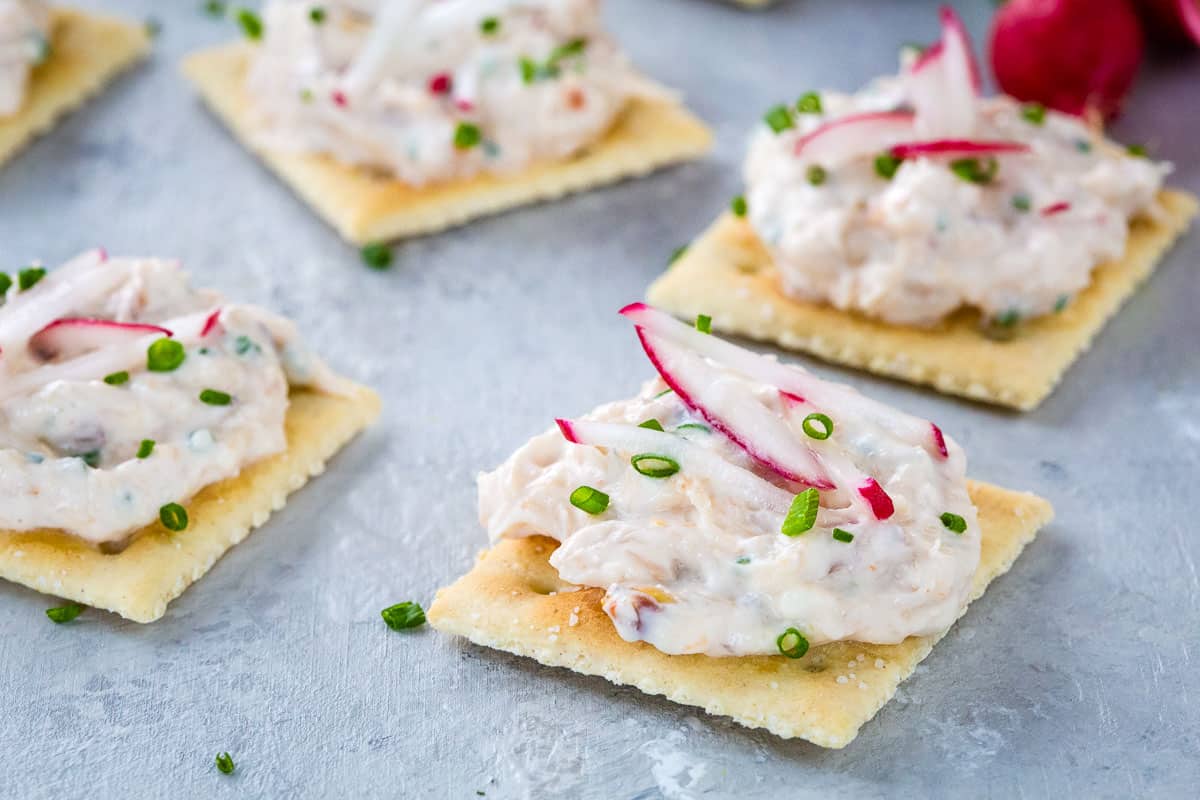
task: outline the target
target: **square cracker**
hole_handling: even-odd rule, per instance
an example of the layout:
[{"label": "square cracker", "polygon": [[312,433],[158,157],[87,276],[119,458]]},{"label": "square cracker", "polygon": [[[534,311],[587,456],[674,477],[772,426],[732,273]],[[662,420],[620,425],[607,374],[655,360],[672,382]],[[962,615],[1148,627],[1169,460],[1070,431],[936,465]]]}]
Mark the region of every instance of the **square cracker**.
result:
[{"label": "square cracker", "polygon": [[98,91],[120,72],[145,57],[150,47],[149,37],[144,27],[113,18],[94,15],[67,9],[56,9],[52,12],[51,57],[32,72],[24,105],[15,115],[0,117],[0,165],[36,136],[49,130],[58,118],[77,107]]},{"label": "square cracker", "polygon": [[1044,399],[1109,318],[1152,271],[1171,244],[1185,231],[1197,209],[1197,199],[1181,191],[1163,191],[1159,198],[1163,212],[1158,220],[1140,219],[1133,221],[1125,254],[1119,261],[1102,264],[1095,269],[1092,283],[1062,312],[1020,324],[1012,340],[990,339],[979,330],[979,318],[976,312],[962,311],[930,329],[894,326],[830,306],[797,300],[784,294],[772,259],[747,222],[728,213],[719,219],[648,289],[649,302],[680,316],[711,315],[714,330],[770,342],[785,348],[807,352],[827,360],[914,383],[931,385],[939,391],[1025,410],[1032,409]]},{"label": "square cracker", "polygon": [[244,144],[254,150],[278,175],[348,241],[360,245],[438,231],[489,214],[648,173],[657,168],[701,156],[711,148],[712,135],[706,127],[676,102],[632,101],[605,137],[581,154],[567,160],[537,164],[515,175],[486,175],[416,188],[379,172],[339,163],[327,156],[284,152],[257,147],[249,112],[251,103],[242,90],[250,49],[249,44],[237,43],[195,53],[184,61],[183,70],[209,104]]},{"label": "square cracker", "polygon": [[[503,541],[481,554],[473,570],[450,586],[439,590],[427,618],[438,630],[466,637],[473,642],[606,679],[731,718],[750,728],[764,728],[783,738],[802,738],[824,747],[841,748],[855,738],[860,727],[885,704],[944,634],[923,638],[912,637],[895,646],[842,642],[814,647],[801,659],[766,656],[723,658],[666,655],[648,644],[623,641],[601,608],[602,589],[578,589],[563,582],[547,560],[558,543],[543,536]],[[1032,494],[1015,492],[979,482],[969,482],[970,495],[978,509],[982,535],[981,559],[974,578],[971,600],[978,598],[993,579],[1007,571],[1023,548],[1054,515],[1050,503]],[[862,654],[856,680],[838,681],[850,671],[845,666]]]},{"label": "square cracker", "polygon": [[373,391],[359,386],[353,396],[341,397],[294,389],[285,422],[288,450],[245,468],[238,476],[207,487],[185,504],[190,518],[187,530],[172,534],[157,522],[137,532],[127,548],[116,554],[106,554],[83,541],[57,531],[0,532],[0,577],[42,592],[111,611],[136,622],[149,623],[164,615],[168,604],[211,568],[218,559],[284,505],[288,495],[324,470],[325,462],[378,416],[380,401]]}]

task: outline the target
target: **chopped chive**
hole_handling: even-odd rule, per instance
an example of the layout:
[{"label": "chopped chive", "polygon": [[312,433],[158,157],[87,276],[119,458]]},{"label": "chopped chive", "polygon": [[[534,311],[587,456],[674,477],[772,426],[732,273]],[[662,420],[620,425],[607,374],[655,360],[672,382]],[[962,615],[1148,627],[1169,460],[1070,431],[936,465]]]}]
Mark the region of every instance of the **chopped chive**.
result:
[{"label": "chopped chive", "polygon": [[998,171],[999,163],[993,156],[982,161],[977,158],[969,157],[954,160],[950,162],[950,170],[962,180],[972,183],[981,184],[991,183]]},{"label": "chopped chive", "polygon": [[887,180],[892,180],[903,160],[889,153],[882,153],[874,158],[874,169],[877,175]]},{"label": "chopped chive", "polygon": [[664,432],[664,429],[661,423],[657,419],[651,418],[639,423],[638,427],[648,429]]},{"label": "chopped chive", "polygon": [[814,488],[809,488],[795,496],[781,528],[781,534],[791,537],[797,536],[807,532],[814,526],[819,508],[819,492]]},{"label": "chopped chive", "polygon": [[690,430],[699,430],[706,433],[711,433],[711,428],[705,425],[698,423],[685,423],[676,427],[675,431]]},{"label": "chopped chive", "polygon": [[309,9],[309,18],[312,23],[319,25],[325,22],[327,16],[326,11],[323,7],[317,6]]},{"label": "chopped chive", "polygon": [[608,507],[610,498],[607,494],[589,486],[581,485],[572,492],[569,498],[571,504],[589,514],[596,515],[603,513]]},{"label": "chopped chive", "polygon": [[706,334],[711,334],[712,326],[712,319],[710,315],[700,314],[696,316],[695,325],[696,330]]},{"label": "chopped chive", "polygon": [[47,617],[56,624],[63,624],[72,621],[78,617],[84,609],[84,606],[76,603],[70,603],[63,606],[51,608],[45,611]]},{"label": "chopped chive", "polygon": [[1008,309],[995,318],[995,324],[1006,328],[1010,328],[1014,326],[1019,322],[1021,315],[1017,309]]},{"label": "chopped chive", "polygon": [[[675,248],[670,255],[667,262],[668,266],[672,265],[684,255],[688,249],[688,245],[686,243]],[[4,291],[0,291],[0,295],[2,295]]]},{"label": "chopped chive", "polygon": [[832,538],[840,542],[849,543],[853,541],[854,535],[846,530],[839,528],[835,528],[832,533]]},{"label": "chopped chive", "polygon": [[1131,144],[1126,147],[1127,154],[1134,157],[1144,158],[1148,156],[1148,150],[1146,146],[1141,144]]},{"label": "chopped chive", "polygon": [[12,278],[6,273],[0,272],[0,300],[2,300],[13,284]]},{"label": "chopped chive", "polygon": [[827,176],[827,172],[825,168],[819,165],[814,164],[809,166],[807,170],[806,176],[809,183],[814,186],[819,186],[825,183]]},{"label": "chopped chive", "polygon": [[30,267],[18,271],[18,286],[20,291],[25,291],[32,288],[45,277],[47,271],[43,268],[37,267]]},{"label": "chopped chive", "polygon": [[499,31],[501,23],[499,18],[495,16],[490,16],[483,19],[480,24],[480,31],[485,35],[491,36],[495,34]]},{"label": "chopped chive", "polygon": [[175,340],[165,337],[154,341],[147,349],[147,367],[150,371],[161,372],[167,372],[174,371],[185,361],[186,355],[183,345]]},{"label": "chopped chive", "polygon": [[789,628],[777,638],[777,646],[781,654],[792,659],[798,659],[805,655],[809,648],[809,642],[797,628]]},{"label": "chopped chive", "polygon": [[364,246],[360,252],[361,258],[366,265],[377,270],[382,270],[388,268],[391,264],[393,259],[393,255],[391,250],[386,243],[376,242]]},{"label": "chopped chive", "polygon": [[200,401],[206,404],[216,406],[226,406],[231,403],[232,397],[227,393],[218,390],[210,389],[205,389],[200,392],[199,397]]},{"label": "chopped chive", "polygon": [[80,454],[79,457],[87,466],[94,469],[99,467],[101,455],[99,450],[93,450]]},{"label": "chopped chive", "polygon": [[648,477],[659,479],[669,477],[677,473],[680,469],[678,462],[666,456],[648,453],[634,455],[631,459],[631,464],[638,473]]},{"label": "chopped chive", "polygon": [[834,429],[834,423],[830,417],[822,413],[813,413],[806,416],[802,422],[802,428],[805,434],[814,439],[821,440],[829,439]]},{"label": "chopped chive", "polygon": [[730,207],[733,214],[738,217],[745,217],[748,209],[747,202],[744,195],[737,195],[731,200]]},{"label": "chopped chive", "polygon": [[957,534],[963,533],[967,527],[965,519],[961,516],[950,512],[945,512],[939,517],[945,527]]},{"label": "chopped chive", "polygon": [[300,91],[300,98],[302,102],[307,104],[312,102],[314,98],[314,95],[311,89],[305,88]]},{"label": "chopped chive", "polygon": [[531,84],[536,80],[538,72],[537,64],[533,60],[523,56],[519,61],[519,66],[523,82],[526,84]]},{"label": "chopped chive", "polygon": [[750,557],[746,556],[742,556],[737,558],[735,563],[742,565],[749,564],[751,561]]},{"label": "chopped chive", "polygon": [[464,150],[469,149],[479,144],[482,139],[482,134],[478,126],[472,123],[466,122],[459,122],[454,133],[454,145],[457,149]]},{"label": "chopped chive", "polygon": [[382,610],[381,615],[388,627],[393,630],[402,630],[422,626],[426,621],[425,613],[422,608],[417,602],[406,601],[391,606]]},{"label": "chopped chive", "polygon": [[236,13],[236,19],[246,37],[253,41],[261,40],[263,33],[263,24],[261,19],[258,14],[251,10],[246,8],[240,8]]},{"label": "chopped chive", "polygon": [[581,55],[585,51],[587,44],[587,40],[583,38],[575,38],[555,48],[551,53],[548,59],[548,65],[555,66],[564,59]]},{"label": "chopped chive", "polygon": [[240,335],[236,338],[234,348],[237,355],[244,355],[250,351],[261,352],[261,348],[249,337],[245,335]]},{"label": "chopped chive", "polygon": [[130,377],[128,371],[120,371],[109,374],[103,378],[104,383],[114,386],[122,385],[128,381]]},{"label": "chopped chive", "polygon": [[156,444],[154,440],[150,439],[145,439],[140,442],[139,447],[136,453],[136,458],[141,459],[148,458],[153,452]]},{"label": "chopped chive", "polygon": [[188,515],[186,509],[179,504],[174,502],[163,505],[160,509],[159,517],[161,524],[168,530],[176,532],[185,530],[188,526]]},{"label": "chopped chive", "polygon": [[1082,153],[1089,153],[1092,149],[1092,143],[1085,139],[1077,139],[1074,144],[1077,150]]},{"label": "chopped chive", "polygon": [[227,752],[221,752],[216,755],[215,762],[217,769],[223,774],[229,775],[233,773],[235,769],[235,765],[231,755]]},{"label": "chopped chive", "polygon": [[673,392],[673,389],[668,388],[655,395],[652,399],[657,399],[662,397]]},{"label": "chopped chive", "polygon": [[146,34],[151,38],[156,38],[161,34],[162,28],[161,22],[157,18],[149,17],[144,20],[143,25]]},{"label": "chopped chive", "polygon": [[814,91],[803,93],[796,103],[796,110],[800,113],[822,113],[823,109],[820,94]]},{"label": "chopped chive", "polygon": [[764,115],[763,120],[776,135],[795,126],[789,111],[784,105],[778,105],[769,109]]},{"label": "chopped chive", "polygon": [[1062,294],[1056,301],[1054,308],[1055,313],[1061,313],[1067,306],[1070,300],[1070,296],[1066,294]]},{"label": "chopped chive", "polygon": [[207,0],[203,5],[203,9],[209,16],[218,17],[223,17],[227,9],[227,4],[221,0]]},{"label": "chopped chive", "polygon": [[1031,207],[1031,200],[1029,196],[1024,194],[1015,194],[1010,201],[1013,208],[1021,212],[1028,212]]},{"label": "chopped chive", "polygon": [[1045,106],[1039,103],[1026,103],[1021,106],[1021,114],[1022,118],[1034,125],[1043,125],[1046,114],[1046,110]]}]

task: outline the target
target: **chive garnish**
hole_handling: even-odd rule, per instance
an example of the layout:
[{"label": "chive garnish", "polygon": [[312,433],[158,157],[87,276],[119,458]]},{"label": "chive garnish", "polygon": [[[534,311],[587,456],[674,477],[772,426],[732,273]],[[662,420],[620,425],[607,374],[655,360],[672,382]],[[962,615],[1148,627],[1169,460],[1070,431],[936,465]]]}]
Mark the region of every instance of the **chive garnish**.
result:
[{"label": "chive garnish", "polygon": [[326,19],[326,11],[323,7],[318,6],[310,8],[309,13],[310,21],[314,24],[321,25]]},{"label": "chive garnish", "polygon": [[632,455],[631,464],[638,473],[648,477],[659,479],[669,477],[680,471],[680,465],[674,460],[664,455],[647,453]]},{"label": "chive garnish", "polygon": [[168,503],[160,508],[159,517],[161,524],[168,530],[176,532],[185,530],[188,526],[188,515],[186,509],[178,503]]},{"label": "chive garnish", "polygon": [[2,300],[13,284],[12,278],[6,273],[0,272],[0,300]]},{"label": "chive garnish", "polygon": [[655,395],[652,399],[658,399],[664,396],[673,392],[673,389],[668,388]]},{"label": "chive garnish", "polygon": [[89,467],[94,469],[99,467],[101,459],[101,455],[99,450],[93,450],[80,454],[78,457]]},{"label": "chive garnish", "polygon": [[799,630],[795,628],[789,628],[777,638],[777,646],[781,654],[792,659],[797,659],[805,655],[809,648],[809,644],[807,640]]},{"label": "chive garnish", "polygon": [[360,252],[362,260],[370,267],[377,270],[382,270],[387,268],[391,265],[393,257],[392,250],[384,243],[378,242],[365,245]]},{"label": "chive garnish", "polygon": [[813,91],[803,93],[796,103],[796,110],[800,113],[822,113],[822,102],[819,93]]},{"label": "chive garnish", "polygon": [[177,341],[165,337],[155,341],[148,347],[147,356],[147,367],[150,371],[161,372],[167,372],[174,371],[185,361],[186,355],[183,345]]},{"label": "chive garnish", "polygon": [[784,105],[776,105],[768,110],[764,115],[763,120],[776,135],[795,126],[789,111]]},{"label": "chive garnish", "polygon": [[700,314],[696,316],[695,325],[696,330],[706,334],[711,334],[712,326],[712,319],[710,315]]},{"label": "chive garnish", "polygon": [[234,348],[237,355],[244,355],[251,351],[260,352],[261,348],[249,337],[245,335],[239,335],[235,341]]},{"label": "chive garnish", "polygon": [[149,17],[144,20],[143,25],[146,34],[151,38],[156,38],[161,34],[162,28],[161,22],[157,18]]},{"label": "chive garnish", "polygon": [[1043,125],[1046,114],[1046,107],[1039,103],[1027,103],[1022,105],[1020,113],[1023,119],[1035,125]]},{"label": "chive garnish", "polygon": [[[672,265],[682,257],[687,252],[688,246],[686,243],[675,248],[670,255],[667,262],[668,266]],[[3,291],[0,291],[0,295],[2,295]]]},{"label": "chive garnish", "polygon": [[748,209],[747,202],[744,195],[737,195],[731,200],[730,207],[733,214],[738,217],[745,217]]},{"label": "chive garnish", "polygon": [[210,389],[205,389],[200,392],[199,397],[200,401],[206,404],[216,406],[226,406],[231,403],[232,397],[227,393],[218,390]]},{"label": "chive garnish", "polygon": [[150,439],[145,439],[140,442],[139,447],[136,453],[136,458],[140,459],[144,459],[150,456],[153,452],[156,444],[154,440]]},{"label": "chive garnish", "polygon": [[261,18],[252,10],[245,8],[240,8],[236,13],[236,19],[246,37],[256,41],[261,39],[263,34],[263,24]]},{"label": "chive garnish", "polygon": [[853,541],[854,535],[846,530],[839,528],[835,528],[832,533],[832,538],[840,542],[849,543]]},{"label": "chive garnish", "polygon": [[999,165],[997,159],[990,157],[982,161],[978,158],[968,157],[951,161],[950,166],[951,171],[960,178],[965,181],[978,184],[986,184],[991,182],[997,173]]},{"label": "chive garnish", "polygon": [[877,175],[887,180],[892,179],[902,163],[901,159],[889,153],[883,153],[875,157],[874,164],[874,168]]},{"label": "chive garnish", "polygon": [[830,437],[834,429],[834,424],[832,420],[829,416],[822,413],[813,413],[806,416],[802,422],[802,428],[805,434],[812,438],[819,440],[824,440]]},{"label": "chive garnish", "polygon": [[803,534],[810,530],[815,524],[819,506],[819,494],[816,489],[811,487],[793,497],[794,498],[781,528],[781,534],[791,537]]},{"label": "chive garnish", "polygon": [[461,150],[469,149],[479,144],[482,139],[482,134],[478,126],[472,123],[466,122],[459,122],[456,128],[454,136],[454,143],[455,147]]},{"label": "chive garnish", "polygon": [[235,765],[231,755],[227,752],[221,752],[216,755],[215,762],[217,769],[223,774],[229,775],[233,773],[235,769]]},{"label": "chive garnish", "polygon": [[1071,297],[1066,294],[1062,294],[1056,301],[1054,308],[1055,313],[1061,313],[1067,306]]},{"label": "chive garnish", "polygon": [[965,519],[961,516],[950,512],[945,512],[940,517],[941,521],[945,527],[957,534],[963,533],[967,527]]},{"label": "chive garnish", "polygon": [[1019,311],[1015,309],[1008,309],[996,317],[994,323],[1002,327],[1010,328],[1016,325],[1019,321],[1021,316]]},{"label": "chive garnish", "polygon": [[1015,194],[1010,201],[1013,208],[1021,212],[1028,212],[1031,207],[1031,200],[1028,195],[1022,194]]},{"label": "chive garnish", "polygon": [[393,630],[402,630],[422,626],[426,621],[425,613],[422,608],[417,602],[406,601],[391,606],[382,610],[381,615],[388,627]]},{"label": "chive garnish", "polygon": [[104,383],[114,386],[122,385],[128,381],[130,377],[128,371],[120,371],[109,374],[103,378]]},{"label": "chive garnish", "polygon": [[699,430],[706,433],[711,433],[711,429],[707,426],[699,423],[685,423],[676,427],[676,431],[688,430],[692,429]]},{"label": "chive garnish", "polygon": [[586,48],[587,44],[586,39],[580,38],[575,38],[555,48],[551,53],[548,60],[548,64],[555,67],[559,62],[567,58],[581,55]]},{"label": "chive garnish", "polygon": [[485,35],[493,35],[499,31],[500,27],[500,19],[495,16],[490,16],[483,19],[480,24],[480,31]]},{"label": "chive garnish", "polygon": [[70,603],[63,606],[47,609],[45,613],[50,620],[57,624],[63,624],[71,621],[77,618],[84,609],[84,606],[76,603]]},{"label": "chive garnish", "polygon": [[651,418],[640,423],[638,427],[664,432],[664,429],[661,423],[657,419]]},{"label": "chive garnish", "polygon": [[1092,149],[1092,144],[1088,140],[1082,139],[1077,139],[1075,142],[1075,148],[1082,153],[1089,153]]},{"label": "chive garnish", "polygon": [[571,493],[569,500],[572,505],[592,515],[597,515],[604,512],[608,507],[610,498],[607,494],[589,486],[581,485]]},{"label": "chive garnish", "polygon": [[538,75],[538,66],[533,60],[523,56],[519,61],[519,66],[522,77],[523,83],[530,84],[534,82]]},{"label": "chive garnish", "polygon": [[747,556],[742,556],[737,558],[735,563],[742,565],[748,564],[751,562],[751,558]]},{"label": "chive garnish", "polygon": [[1144,158],[1148,156],[1148,151],[1146,146],[1141,144],[1131,144],[1126,147],[1127,154],[1131,156]]},{"label": "chive garnish", "polygon": [[30,267],[18,271],[18,286],[20,291],[25,291],[32,288],[45,277],[47,271],[43,268],[37,267]]},{"label": "chive garnish", "polygon": [[808,167],[806,175],[808,181],[811,185],[818,186],[823,185],[827,177],[827,172],[824,167],[815,164]]},{"label": "chive garnish", "polygon": [[221,17],[225,15],[226,11],[226,3],[221,0],[207,0],[203,5],[204,11],[209,15],[215,17]]}]

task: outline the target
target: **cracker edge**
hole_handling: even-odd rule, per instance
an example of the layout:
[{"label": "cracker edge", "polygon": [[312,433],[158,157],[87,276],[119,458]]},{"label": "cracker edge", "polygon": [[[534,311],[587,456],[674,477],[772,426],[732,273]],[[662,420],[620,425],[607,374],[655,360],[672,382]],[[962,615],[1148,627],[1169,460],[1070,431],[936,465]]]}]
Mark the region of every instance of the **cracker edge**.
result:
[{"label": "cracker edge", "polygon": [[[1149,276],[1188,227],[1197,210],[1197,199],[1183,191],[1165,190],[1159,196],[1166,216],[1160,223],[1140,222],[1133,227],[1123,259],[1097,267],[1093,282],[1064,313],[1029,322],[1025,335],[1011,342],[996,342],[980,334],[972,321],[959,314],[946,325],[929,330],[894,327],[852,313],[791,299],[778,291],[776,270],[746,224],[725,215],[708,228],[676,263],[647,289],[648,301],[684,318],[700,313],[711,315],[714,329],[814,355],[826,361],[933,388],[944,393],[1029,411],[1044,400],[1121,306]],[[744,256],[747,263],[729,263],[721,255]],[[738,267],[755,267],[755,275],[744,275]],[[923,350],[914,354],[911,344]]]},{"label": "cracker edge", "polygon": [[[254,153],[343,238],[356,245],[436,232],[487,215],[609,184],[704,155],[711,149],[713,138],[708,128],[678,103],[636,101],[603,140],[580,157],[537,165],[512,176],[483,176],[415,189],[399,181],[375,178],[365,170],[339,164],[328,157],[286,153],[256,146],[241,88],[248,48],[241,42],[198,51],[185,58],[182,69],[207,104],[247,149]],[[647,128],[649,134],[633,141],[630,131]]]},{"label": "cracker edge", "polygon": [[[946,632],[933,637],[913,638],[894,646],[836,643],[812,649],[806,658],[793,662],[775,657],[753,657],[742,659],[713,659],[703,656],[669,656],[641,643],[622,641],[599,606],[602,590],[592,589],[555,596],[518,596],[506,605],[507,592],[498,598],[487,595],[495,562],[488,564],[491,555],[507,560],[532,540],[510,540],[480,553],[475,568],[450,586],[439,590],[427,614],[430,623],[441,632],[462,636],[476,644],[535,659],[544,665],[565,667],[582,674],[593,675],[717,715],[726,716],[749,728],[763,728],[782,738],[802,738],[826,748],[843,748],[895,693]],[[836,693],[841,687],[833,681],[836,670],[828,670],[829,688],[806,683],[804,667],[819,652],[833,653],[834,659],[865,650],[871,654],[867,661],[883,655],[888,665],[882,691],[850,695],[867,701],[855,712],[831,723],[804,714],[751,714],[752,699],[738,706],[743,697],[735,689],[724,696],[696,684],[723,677],[731,687],[752,682],[764,675],[764,665],[769,665],[780,682],[777,697],[786,699],[785,671],[801,670],[793,698]],[[984,527],[983,554],[972,586],[971,602],[981,596],[991,581],[1008,570],[1027,544],[1054,517],[1051,504],[1038,496],[971,481],[969,487],[983,519],[992,520]],[[581,605],[578,627],[561,626],[554,643],[548,643],[543,621],[565,618],[564,610]],[[546,561],[537,566],[558,577]],[[899,656],[886,657],[900,648],[907,650]],[[553,550],[554,540],[542,539]],[[506,576],[518,576],[509,566]],[[494,586],[500,593],[510,586]]]},{"label": "cracker edge", "polygon": [[[52,44],[56,55],[32,73],[23,108],[15,114],[0,119],[0,167],[37,137],[51,130],[61,117],[77,109],[124,71],[145,58],[150,51],[151,41],[144,27],[113,17],[91,14],[71,9],[57,8],[52,10]],[[64,26],[76,27],[71,39],[72,49],[59,51]]]},{"label": "cracker edge", "polygon": [[127,548],[118,554],[106,555],[81,540],[56,532],[0,532],[0,577],[34,590],[110,611],[135,622],[150,623],[164,616],[168,604],[209,571],[219,558],[285,505],[288,495],[324,471],[326,462],[379,416],[380,399],[372,390],[358,385],[352,396],[332,396],[304,390],[292,392],[286,424],[289,443],[286,451],[247,468],[238,476],[207,487],[186,503],[192,523],[185,532],[171,533],[156,523],[138,532]]}]

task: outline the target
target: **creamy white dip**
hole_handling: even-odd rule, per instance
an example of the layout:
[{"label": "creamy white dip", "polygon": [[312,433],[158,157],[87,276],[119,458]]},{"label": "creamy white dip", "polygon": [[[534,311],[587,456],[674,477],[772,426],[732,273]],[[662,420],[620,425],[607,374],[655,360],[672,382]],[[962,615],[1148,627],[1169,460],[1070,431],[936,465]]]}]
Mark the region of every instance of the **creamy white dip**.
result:
[{"label": "creamy white dip", "polygon": [[[1089,128],[1081,119],[1047,110],[1041,123],[1025,118],[1020,103],[1006,96],[984,98],[973,92],[917,94],[927,88],[912,81],[909,62],[898,77],[880,79],[854,95],[821,91],[821,113],[790,113],[791,126],[777,133],[765,121],[751,142],[744,170],[749,221],[774,258],[786,292],[800,299],[823,302],[898,324],[929,326],[964,306],[978,309],[986,321],[1004,325],[1061,310],[1090,283],[1093,267],[1124,252],[1131,216],[1156,213],[1155,198],[1169,166],[1130,155]],[[1000,141],[1028,146],[1027,152],[995,154],[997,172],[989,182],[969,182],[954,172],[950,164],[967,153],[906,157],[889,181],[876,172],[875,158],[893,145],[938,139]],[[915,108],[913,125],[878,134],[876,146],[847,147],[843,153],[807,152],[800,142],[826,124],[864,113]],[[847,144],[863,127],[828,131],[827,142]],[[814,186],[812,169],[824,169],[824,180]],[[978,161],[986,169],[990,155],[981,154]]]},{"label": "creamy white dip", "polygon": [[313,18],[314,4],[305,0],[270,0],[263,14],[264,32],[246,83],[263,145],[293,151],[326,153],[339,161],[382,169],[413,185],[489,172],[513,172],[539,160],[561,159],[580,151],[605,133],[631,97],[659,92],[636,74],[602,27],[598,0],[333,0],[319,4],[318,19]]},{"label": "creamy white dip", "polygon": [[15,114],[23,105],[29,76],[32,69],[50,56],[49,36],[50,16],[48,7],[43,0],[0,0],[0,117]]},{"label": "creamy white dip", "polygon": [[[52,272],[23,290],[19,278],[0,298],[0,487],[0,530],[59,529],[94,543],[116,542],[157,519],[162,505],[185,502],[204,486],[237,475],[244,466],[285,449],[284,423],[290,383],[338,394],[347,386],[306,349],[290,322],[258,307],[226,303],[218,294],[192,289],[178,262],[108,257],[93,250]],[[183,363],[168,371],[150,371],[149,346],[166,335],[155,327],[167,328],[184,348]],[[215,405],[200,399],[205,390],[229,396],[225,405]],[[153,441],[153,452],[144,456],[146,440]]]},{"label": "creamy white dip", "polygon": [[[724,475],[696,455],[679,457],[680,471],[666,478],[648,477],[632,468],[630,449],[571,443],[556,429],[533,438],[496,470],[479,477],[480,516],[492,540],[543,534],[562,542],[549,560],[566,582],[605,589],[604,607],[623,639],[646,641],[665,653],[722,656],[780,653],[778,637],[793,627],[813,645],[841,639],[893,644],[908,636],[934,634],[949,627],[965,606],[980,552],[980,532],[965,480],[965,457],[960,447],[929,424],[862,397],[850,388],[821,381],[801,370],[745,353],[804,379],[813,401],[789,400],[777,387],[707,358],[717,375],[710,388],[727,400],[758,407],[783,424],[795,443],[810,449],[837,487],[823,492],[815,526],[799,536],[783,535],[784,512],[770,506],[773,493],[787,500],[804,487],[778,478],[689,407],[659,379],[649,382],[635,398],[601,406],[582,419],[634,427],[652,418],[661,424],[665,436],[680,437],[723,463]],[[895,512],[882,521],[851,490],[855,475],[873,477],[892,500]],[[590,486],[610,496],[606,510],[594,516],[568,502],[578,486]],[[827,414],[835,426],[831,437],[819,441],[804,434],[802,420],[817,411]],[[966,530],[955,534],[940,518],[947,512],[962,517]],[[853,536],[849,543],[833,537],[836,529]]]}]

